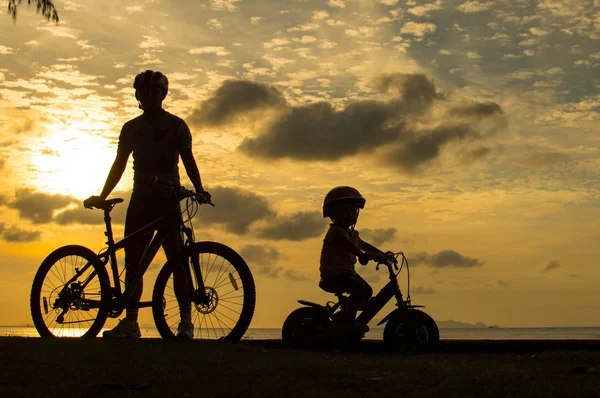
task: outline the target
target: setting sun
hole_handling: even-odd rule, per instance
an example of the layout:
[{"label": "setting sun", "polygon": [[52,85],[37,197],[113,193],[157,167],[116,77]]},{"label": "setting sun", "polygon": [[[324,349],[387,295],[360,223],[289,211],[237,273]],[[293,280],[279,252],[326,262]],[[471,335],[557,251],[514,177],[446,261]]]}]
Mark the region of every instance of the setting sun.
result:
[{"label": "setting sun", "polygon": [[36,154],[31,160],[33,168],[32,173],[32,181],[38,190],[49,193],[71,195],[79,199],[83,199],[91,195],[97,195],[101,190],[116,152],[116,146],[112,145],[109,140],[98,135],[93,135],[88,132],[99,127],[82,121],[72,123],[65,128],[49,126],[51,133],[36,142],[37,149]]}]

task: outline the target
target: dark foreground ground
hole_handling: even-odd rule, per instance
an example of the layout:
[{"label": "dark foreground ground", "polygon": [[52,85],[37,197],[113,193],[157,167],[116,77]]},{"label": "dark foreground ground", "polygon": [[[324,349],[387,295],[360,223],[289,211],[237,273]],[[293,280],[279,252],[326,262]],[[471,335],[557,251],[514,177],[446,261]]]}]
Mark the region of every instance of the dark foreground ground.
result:
[{"label": "dark foreground ground", "polygon": [[0,339],[0,397],[187,397],[227,397],[231,396],[290,397],[294,396],[345,397],[357,396],[400,397],[600,397],[600,341],[443,341],[436,353],[414,355],[389,355],[380,341],[366,341],[352,351],[306,351],[284,349],[278,341],[246,341],[236,344],[209,342],[173,342],[151,339],[130,341],[50,339],[6,337]]}]

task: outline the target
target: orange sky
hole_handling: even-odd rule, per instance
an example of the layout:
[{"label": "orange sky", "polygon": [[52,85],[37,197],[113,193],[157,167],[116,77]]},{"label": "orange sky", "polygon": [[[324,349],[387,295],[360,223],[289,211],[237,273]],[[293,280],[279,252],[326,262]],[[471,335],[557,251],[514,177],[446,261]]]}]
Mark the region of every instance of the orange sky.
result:
[{"label": "orange sky", "polygon": [[[48,23],[24,4],[14,25],[8,16],[0,21],[0,256],[0,325],[31,324],[27,299],[34,273],[45,256],[58,246],[77,243],[99,251],[104,240],[101,219],[81,210],[81,199],[100,192],[114,156],[121,124],[139,114],[132,87],[133,76],[145,69],[162,70],[171,82],[164,108],[186,120],[192,130],[195,156],[207,189],[213,192],[216,207],[203,209],[195,223],[198,239],[221,241],[243,254],[255,274],[257,289],[256,315],[251,327],[279,327],[300,298],[323,302],[331,297],[317,287],[319,251],[327,223],[319,214],[323,195],[335,185],[353,185],[368,199],[356,229],[384,250],[404,251],[411,262],[411,296],[436,319],[513,326],[600,326],[599,203],[600,121],[600,14],[596,1],[418,1],[381,0],[277,1],[215,0],[183,3],[170,1],[102,2],[56,0],[60,24]],[[129,166],[113,196],[128,198],[133,174]],[[372,267],[359,269],[377,291],[386,279]],[[125,206],[115,212],[115,230],[121,235]],[[141,321],[152,323],[149,309]],[[150,287],[156,268],[148,274]]]}]

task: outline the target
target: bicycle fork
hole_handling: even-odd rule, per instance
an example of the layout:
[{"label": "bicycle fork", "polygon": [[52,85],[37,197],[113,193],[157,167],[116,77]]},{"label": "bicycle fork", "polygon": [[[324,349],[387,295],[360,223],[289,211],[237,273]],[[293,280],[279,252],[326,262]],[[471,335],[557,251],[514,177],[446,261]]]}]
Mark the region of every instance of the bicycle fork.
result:
[{"label": "bicycle fork", "polygon": [[204,306],[209,305],[211,301],[211,298],[207,292],[205,287],[200,265],[200,257],[199,253],[193,251],[191,248],[194,242],[193,233],[191,229],[187,227],[182,227],[182,232],[186,235],[185,248],[191,252],[189,256],[183,256],[185,259],[190,258],[190,264],[184,264],[182,263],[184,275],[186,282],[190,288],[191,299],[194,304]]}]

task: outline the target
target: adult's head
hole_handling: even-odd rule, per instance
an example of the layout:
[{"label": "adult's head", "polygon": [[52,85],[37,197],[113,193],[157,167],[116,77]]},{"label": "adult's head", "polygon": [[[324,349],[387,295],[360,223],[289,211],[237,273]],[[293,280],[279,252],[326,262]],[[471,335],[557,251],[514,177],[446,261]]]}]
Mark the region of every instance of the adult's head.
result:
[{"label": "adult's head", "polygon": [[146,70],[135,77],[133,85],[135,92],[136,99],[139,101],[139,107],[145,111],[156,111],[162,108],[162,102],[166,96],[168,91],[168,80],[165,75],[158,71]]}]

